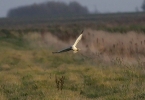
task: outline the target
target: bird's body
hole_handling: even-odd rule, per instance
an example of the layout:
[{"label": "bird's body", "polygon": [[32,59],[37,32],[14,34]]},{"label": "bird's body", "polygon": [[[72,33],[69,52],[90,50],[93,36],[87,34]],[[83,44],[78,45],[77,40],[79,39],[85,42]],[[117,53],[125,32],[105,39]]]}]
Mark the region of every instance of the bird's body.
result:
[{"label": "bird's body", "polygon": [[78,51],[78,47],[77,49],[76,46],[73,45],[72,48],[73,51]]},{"label": "bird's body", "polygon": [[78,37],[73,45],[67,48],[56,52],[51,52],[54,53],[59,53],[66,52],[72,50],[73,50],[74,53],[77,53],[80,49],[79,50],[76,46],[81,39],[83,34],[82,35],[83,31],[82,30],[82,32],[79,37]]},{"label": "bird's body", "polygon": [[74,46],[72,46],[73,53],[76,53],[80,50]]}]

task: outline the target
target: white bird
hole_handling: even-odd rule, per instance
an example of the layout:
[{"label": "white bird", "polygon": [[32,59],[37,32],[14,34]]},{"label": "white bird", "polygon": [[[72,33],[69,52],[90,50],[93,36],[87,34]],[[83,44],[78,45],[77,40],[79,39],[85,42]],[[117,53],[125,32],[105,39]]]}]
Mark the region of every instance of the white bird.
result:
[{"label": "white bird", "polygon": [[81,39],[83,34],[83,30],[77,39],[76,39],[75,43],[71,46],[67,48],[56,52],[51,52],[54,53],[59,53],[66,52],[72,50],[73,50],[74,53],[77,53],[80,49],[76,47],[76,46]]}]

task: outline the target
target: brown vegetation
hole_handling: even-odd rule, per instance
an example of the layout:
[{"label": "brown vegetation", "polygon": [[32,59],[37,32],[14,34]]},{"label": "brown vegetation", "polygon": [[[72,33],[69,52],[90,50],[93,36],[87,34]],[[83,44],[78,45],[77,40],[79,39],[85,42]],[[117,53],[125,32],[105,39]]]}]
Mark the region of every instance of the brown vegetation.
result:
[{"label": "brown vegetation", "polygon": [[[142,33],[138,33],[131,31],[123,34],[121,33],[111,33],[103,31],[97,31],[90,29],[86,29],[83,34],[83,38],[81,42],[77,46],[81,48],[81,51],[80,52],[85,56],[86,56],[91,59],[98,59],[98,55],[100,60],[101,59],[106,62],[109,62],[114,59],[119,58],[123,60],[124,62],[135,63],[139,60],[143,63],[143,62],[145,59],[145,35]],[[75,40],[75,38],[66,39],[66,40],[62,38],[62,40],[57,38],[57,39],[54,38],[56,37],[46,33],[46,35],[44,41],[46,41],[46,43],[55,43],[53,47],[57,47],[57,49],[62,49],[57,46],[58,44],[60,47],[64,47],[70,45],[71,43],[72,45]],[[67,36],[68,35],[64,36],[67,37]]]}]

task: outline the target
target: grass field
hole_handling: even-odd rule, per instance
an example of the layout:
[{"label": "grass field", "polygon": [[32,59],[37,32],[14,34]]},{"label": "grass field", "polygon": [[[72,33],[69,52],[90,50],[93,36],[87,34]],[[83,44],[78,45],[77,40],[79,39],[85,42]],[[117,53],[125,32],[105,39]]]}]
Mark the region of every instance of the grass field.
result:
[{"label": "grass field", "polygon": [[[79,18],[74,17],[70,18],[50,19],[45,18],[43,19],[0,19],[0,100],[144,100],[145,98],[145,34],[144,13],[120,13],[116,14],[111,14],[89,15],[83,16]],[[80,33],[84,28],[84,34],[82,39],[78,45],[81,51],[76,54],[71,53],[73,52],[68,52],[60,54],[52,54],[52,51],[56,51],[66,47],[73,43],[75,39]]]},{"label": "grass field", "polygon": [[[70,38],[68,42],[66,43],[60,40],[56,37],[48,32],[43,34],[40,32],[29,31],[29,32],[10,31],[4,30],[1,31],[0,42],[0,100],[145,100],[145,75],[144,54],[145,52],[143,48],[144,44],[145,35],[141,33],[131,32],[124,34],[119,33],[113,34],[108,32],[85,29],[85,33],[84,37],[78,46],[83,49],[78,54],[74,54],[70,52],[55,55],[50,52],[61,49],[61,46],[64,47],[68,46],[68,43],[72,44],[75,38]],[[116,47],[116,46],[118,42],[122,46]],[[139,51],[135,51],[138,47]],[[132,53],[127,51],[132,50]],[[127,49],[131,46],[131,49]]]}]

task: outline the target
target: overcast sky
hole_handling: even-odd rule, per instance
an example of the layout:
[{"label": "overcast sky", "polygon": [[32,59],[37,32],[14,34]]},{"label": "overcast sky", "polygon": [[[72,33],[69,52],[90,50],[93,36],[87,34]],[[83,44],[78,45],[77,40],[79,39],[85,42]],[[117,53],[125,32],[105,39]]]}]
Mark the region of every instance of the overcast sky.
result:
[{"label": "overcast sky", "polygon": [[35,3],[40,3],[48,1],[64,1],[68,3],[71,1],[77,1],[84,6],[87,6],[90,11],[94,11],[96,9],[102,13],[109,12],[129,12],[136,11],[137,8],[140,12],[142,10],[141,7],[141,6],[143,2],[143,0],[0,0],[0,17],[6,17],[7,13],[9,10],[9,9],[21,6],[34,4]]}]

